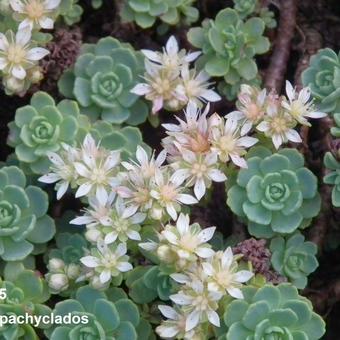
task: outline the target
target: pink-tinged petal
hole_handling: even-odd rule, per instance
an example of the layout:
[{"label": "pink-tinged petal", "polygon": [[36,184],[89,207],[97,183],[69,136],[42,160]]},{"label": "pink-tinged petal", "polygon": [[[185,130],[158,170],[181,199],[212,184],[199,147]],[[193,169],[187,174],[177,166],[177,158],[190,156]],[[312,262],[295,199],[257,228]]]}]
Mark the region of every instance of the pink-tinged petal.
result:
[{"label": "pink-tinged petal", "polygon": [[225,118],[229,119],[229,118],[231,119],[240,120],[245,118],[245,116],[243,112],[239,111],[233,111],[229,113],[230,114],[225,115]]},{"label": "pink-tinged petal", "polygon": [[142,49],[141,51],[147,59],[148,59],[155,62],[160,63],[161,63],[161,59],[162,60],[160,56],[157,52],[151,51],[153,50]]},{"label": "pink-tinged petal", "polygon": [[174,308],[171,307],[166,305],[158,305],[158,308],[164,317],[165,317],[172,320],[179,320],[179,315]]},{"label": "pink-tinged petal", "polygon": [[33,29],[34,24],[33,20],[32,20],[28,18],[24,19],[19,25],[18,28],[19,30],[23,29],[28,28],[31,30]]},{"label": "pink-tinged petal", "polygon": [[190,171],[187,169],[177,169],[173,174],[170,179],[171,182],[175,184],[175,186],[178,186],[182,184],[190,175]]},{"label": "pink-tinged petal", "polygon": [[166,210],[167,212],[173,220],[176,220],[177,218],[177,212],[173,205],[174,204],[167,204],[166,206]]},{"label": "pink-tinged petal", "polygon": [[76,162],[75,161],[74,166],[79,175],[85,177],[89,177],[91,176],[91,172],[89,171],[87,167],[85,167],[82,163]]},{"label": "pink-tinged petal", "polygon": [[[183,159],[187,162],[191,164],[192,163],[196,162],[196,157],[195,153],[190,150],[181,149],[182,153]],[[180,145],[178,145],[179,147],[180,149]]]},{"label": "pink-tinged petal", "polygon": [[69,222],[70,224],[81,225],[85,225],[89,224],[93,222],[93,217],[85,215],[84,216],[80,216],[73,219]]},{"label": "pink-tinged petal", "polygon": [[204,273],[209,276],[213,276],[215,272],[213,266],[210,264],[212,263],[204,262],[203,261],[202,265]]},{"label": "pink-tinged petal", "polygon": [[180,132],[181,130],[180,126],[173,124],[162,124],[162,127],[167,130],[171,132]]},{"label": "pink-tinged petal", "polygon": [[126,254],[127,250],[127,246],[126,243],[120,243],[117,247],[115,251],[115,255],[118,257],[120,257]]},{"label": "pink-tinged petal", "polygon": [[54,183],[60,180],[61,178],[60,176],[54,173],[51,173],[44,175],[37,180],[43,183],[47,183],[49,184]]},{"label": "pink-tinged petal", "polygon": [[281,136],[282,135],[276,134],[275,134],[272,136],[272,140],[274,145],[276,149],[280,149],[279,148],[283,142],[283,140]]},{"label": "pink-tinged petal", "polygon": [[81,185],[80,186],[76,192],[75,195],[76,198],[82,197],[88,194],[90,191],[92,187],[92,184],[90,183],[85,183]]},{"label": "pink-tinged petal", "polygon": [[6,51],[9,45],[9,43],[6,36],[2,33],[0,33],[0,50],[5,51]]},{"label": "pink-tinged petal", "polygon": [[13,11],[21,13],[25,10],[25,7],[21,0],[10,0],[9,3],[11,7],[13,10]]},{"label": "pink-tinged petal", "polygon": [[200,200],[204,195],[206,191],[206,186],[204,180],[201,178],[200,178],[196,180],[194,187],[194,192],[197,199]]},{"label": "pink-tinged petal", "polygon": [[251,121],[246,121],[241,128],[240,133],[241,136],[243,136],[247,134],[252,128],[253,125]]},{"label": "pink-tinged petal", "polygon": [[222,264],[222,268],[229,268],[233,261],[233,255],[232,250],[229,246],[224,252],[222,256],[221,262]]},{"label": "pink-tinged petal", "polygon": [[141,240],[141,236],[140,235],[137,231],[133,230],[128,230],[126,233],[129,239],[139,241]]},{"label": "pink-tinged petal", "polygon": [[39,22],[40,27],[44,29],[53,29],[54,25],[54,21],[51,18],[47,17],[41,17],[38,22]]},{"label": "pink-tinged petal", "polygon": [[186,322],[185,329],[187,333],[189,331],[196,327],[199,323],[200,316],[200,312],[196,310],[193,310],[188,316],[186,320]]},{"label": "pink-tinged petal", "polygon": [[208,258],[212,257],[215,253],[213,249],[206,247],[199,247],[195,250],[195,254],[202,258]]},{"label": "pink-tinged petal", "polygon": [[62,198],[62,197],[66,192],[69,186],[69,182],[65,181],[61,182],[58,188],[56,197],[58,201],[59,200]]},{"label": "pink-tinged petal", "polygon": [[57,154],[52,152],[47,152],[47,155],[50,161],[54,164],[58,166],[64,166],[65,164],[61,157]]},{"label": "pink-tinged petal", "polygon": [[270,125],[269,122],[265,121],[263,121],[257,125],[256,128],[258,131],[265,132],[269,130],[270,129]]},{"label": "pink-tinged petal", "polygon": [[31,30],[29,27],[25,27],[25,28],[18,30],[16,34],[16,43],[22,46],[25,46],[31,39]]},{"label": "pink-tinged petal", "polygon": [[125,207],[123,212],[122,214],[122,218],[125,219],[126,219],[134,215],[136,212],[138,208],[135,206],[127,206],[129,207]]},{"label": "pink-tinged petal", "polygon": [[140,96],[143,96],[151,92],[152,90],[151,86],[145,83],[142,83],[138,84],[130,90],[130,92]]},{"label": "pink-tinged petal", "polygon": [[12,69],[12,75],[16,78],[22,80],[26,77],[26,72],[24,68],[20,65],[15,65]]},{"label": "pink-tinged petal", "polygon": [[164,162],[166,160],[167,154],[166,150],[162,150],[157,157],[155,161],[155,165],[157,166],[161,166]]},{"label": "pink-tinged petal", "polygon": [[242,168],[247,168],[247,164],[246,160],[238,155],[234,154],[230,154],[230,157],[233,163],[238,166]]},{"label": "pink-tinged petal", "polygon": [[328,116],[327,113],[321,112],[310,112],[304,115],[307,117],[314,118],[322,118]]},{"label": "pink-tinged petal", "polygon": [[99,259],[93,256],[85,256],[80,259],[81,263],[83,263],[86,267],[93,268],[97,267],[100,264]]},{"label": "pink-tinged petal", "polygon": [[218,159],[218,155],[217,152],[212,152],[208,153],[205,157],[205,163],[209,166],[216,164]]},{"label": "pink-tinged petal", "polygon": [[213,236],[216,229],[216,227],[210,227],[203,229],[198,235],[198,237],[201,243],[208,242]]},{"label": "pink-tinged petal", "polygon": [[102,271],[99,277],[101,283],[103,283],[103,284],[108,282],[111,278],[111,274],[110,270],[107,269]]},{"label": "pink-tinged petal", "polygon": [[197,59],[202,53],[203,52],[197,51],[196,52],[192,52],[187,54],[185,58],[185,61],[189,63]]},{"label": "pink-tinged petal", "polygon": [[106,244],[110,244],[115,242],[117,240],[118,236],[119,235],[115,232],[110,232],[112,233],[107,234],[104,239],[104,241]]},{"label": "pink-tinged petal", "polygon": [[238,145],[244,147],[250,147],[254,145],[258,142],[258,139],[253,137],[249,137],[247,135],[246,137],[242,137],[238,139],[237,144]]},{"label": "pink-tinged petal", "polygon": [[219,316],[215,311],[211,310],[210,310],[208,311],[207,312],[207,317],[211,324],[215,325],[216,327],[220,327],[220,321]]},{"label": "pink-tinged petal", "polygon": [[181,213],[176,223],[176,227],[180,234],[180,235],[184,235],[184,234],[188,233],[189,229],[189,225],[190,221],[189,219],[189,215],[184,215],[186,214]]},{"label": "pink-tinged petal", "polygon": [[176,235],[170,231],[168,230],[163,230],[161,234],[167,239],[167,241],[174,245],[177,245],[178,244],[178,240]]},{"label": "pink-tinged petal", "polygon": [[227,288],[227,292],[233,297],[237,299],[244,299],[244,297],[242,291],[238,288],[234,288],[235,287],[231,288]]},{"label": "pink-tinged petal", "polygon": [[189,205],[198,203],[198,202],[193,196],[186,194],[179,194],[178,196],[177,194],[177,199],[182,203],[187,204]]},{"label": "pink-tinged petal", "polygon": [[141,146],[137,146],[136,157],[137,159],[141,165],[146,164],[148,164],[149,160],[148,154],[146,152]]},{"label": "pink-tinged petal", "polygon": [[27,59],[34,61],[37,61],[43,58],[50,53],[49,52],[47,49],[37,47],[29,50],[26,54]]},{"label": "pink-tinged petal", "polygon": [[179,294],[176,294],[170,295],[170,299],[177,304],[182,305],[188,305],[192,303],[192,298],[183,294],[177,293]]},{"label": "pink-tinged petal", "polygon": [[163,106],[163,99],[162,97],[158,97],[154,99],[153,102],[152,110],[152,114],[156,114]]},{"label": "pink-tinged petal", "polygon": [[164,339],[171,338],[171,339],[174,338],[180,331],[180,329],[176,326],[161,325],[157,327],[156,326],[156,331],[159,335],[162,338],[166,338]]},{"label": "pink-tinged petal", "polygon": [[202,97],[206,100],[210,102],[216,102],[221,100],[221,96],[218,95],[215,91],[211,90],[202,90],[200,96]]},{"label": "pink-tinged petal", "polygon": [[210,171],[209,169],[208,175],[211,179],[212,180],[216,182],[222,182],[227,180],[227,178],[223,172],[217,169],[211,169]]},{"label": "pink-tinged petal", "polygon": [[146,218],[146,214],[138,212],[139,213],[134,214],[130,219],[131,223],[136,224],[142,223],[145,219]]},{"label": "pink-tinged petal", "polygon": [[309,87],[305,87],[307,88],[303,88],[300,92],[298,96],[298,100],[302,102],[304,104],[306,104],[309,100],[311,95],[311,91],[310,91]]},{"label": "pink-tinged petal", "polygon": [[254,275],[255,274],[251,272],[246,270],[242,270],[234,274],[234,279],[238,282],[242,283],[246,282],[251,279]]},{"label": "pink-tinged petal", "polygon": [[177,282],[182,284],[186,284],[186,283],[190,282],[190,278],[187,275],[179,273],[173,273],[175,274],[171,274],[170,277]]},{"label": "pink-tinged petal", "polygon": [[44,7],[46,10],[50,10],[55,9],[60,5],[61,1],[62,0],[45,0],[44,3]]},{"label": "pink-tinged petal", "polygon": [[295,91],[292,85],[289,81],[286,81],[286,92],[287,96],[290,101],[293,101],[295,97]]},{"label": "pink-tinged petal", "polygon": [[171,36],[168,40],[166,44],[166,49],[167,53],[171,56],[173,56],[177,54],[179,50],[178,44],[176,38],[173,36]]},{"label": "pink-tinged petal", "polygon": [[291,129],[287,131],[286,134],[287,139],[293,142],[298,143],[302,142],[301,136],[299,134],[296,130],[292,129]]},{"label": "pink-tinged petal", "polygon": [[125,272],[129,271],[133,269],[133,266],[128,262],[118,262],[116,268],[117,266],[117,269],[121,272]]}]

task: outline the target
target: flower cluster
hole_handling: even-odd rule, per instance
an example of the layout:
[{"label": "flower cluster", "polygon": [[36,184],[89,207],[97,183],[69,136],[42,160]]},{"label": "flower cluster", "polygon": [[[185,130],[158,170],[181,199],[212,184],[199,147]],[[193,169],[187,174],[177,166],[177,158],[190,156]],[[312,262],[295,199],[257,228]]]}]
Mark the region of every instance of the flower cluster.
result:
[{"label": "flower cluster", "polygon": [[286,81],[286,96],[279,96],[274,91],[267,93],[265,89],[261,90],[257,88],[246,85],[241,85],[241,90],[238,96],[237,109],[226,116],[238,121],[241,128],[242,135],[248,132],[254,127],[256,131],[264,133],[266,137],[271,138],[276,150],[284,143],[290,141],[296,143],[302,142],[300,135],[294,128],[299,124],[309,126],[308,118],[321,118],[326,116],[326,113],[316,111],[311,95],[310,89],[307,87],[298,92],[294,89],[290,82]]},{"label": "flower cluster", "polygon": [[170,111],[177,111],[183,108],[190,102],[194,102],[198,104],[202,102],[213,102],[218,101],[222,98],[216,92],[210,89],[209,77],[207,73],[203,71],[197,73],[195,69],[190,69],[190,62],[194,61],[200,54],[200,52],[195,52],[187,54],[185,50],[180,50],[177,42],[174,36],[171,36],[167,42],[165,48],[162,53],[149,50],[142,50],[145,57],[145,66],[146,72],[144,76],[145,82],[136,85],[131,92],[141,96],[145,96],[146,99],[151,101],[153,105],[152,110],[153,115],[163,108]]},{"label": "flower cluster", "polygon": [[23,93],[29,88],[31,84],[38,83],[42,78],[42,72],[37,62],[43,58],[50,52],[46,49],[41,47],[37,47],[38,43],[32,39],[32,34],[42,29],[52,29],[57,10],[61,0],[9,0],[9,8],[14,19],[19,22],[16,33],[11,29],[6,32],[0,34],[0,71],[3,78],[3,84],[7,94]]},{"label": "flower cluster", "polygon": [[237,299],[243,299],[242,284],[248,281],[254,274],[247,270],[239,270],[237,260],[241,257],[233,255],[231,248],[221,251],[215,252],[207,242],[213,237],[215,227],[206,228],[202,230],[198,224],[190,224],[188,215],[180,214],[175,226],[167,224],[162,231],[158,234],[159,242],[153,242],[140,243],[140,247],[148,251],[156,252],[159,259],[163,265],[172,267],[175,272],[169,276],[180,285],[180,290],[175,294],[170,295],[171,301],[175,303],[174,307],[163,305],[158,306],[161,312],[167,319],[155,330],[163,338],[169,338],[176,337],[185,339],[200,333],[202,325],[207,322],[219,327],[220,321],[217,311],[220,301],[225,294]]}]

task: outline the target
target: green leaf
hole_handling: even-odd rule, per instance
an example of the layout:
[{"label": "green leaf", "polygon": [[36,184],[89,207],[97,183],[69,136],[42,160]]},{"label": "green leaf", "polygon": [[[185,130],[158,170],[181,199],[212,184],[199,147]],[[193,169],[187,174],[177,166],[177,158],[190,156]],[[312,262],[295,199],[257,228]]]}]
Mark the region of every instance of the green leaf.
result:
[{"label": "green leaf", "polygon": [[296,171],[297,178],[298,176],[300,188],[303,195],[304,199],[309,199],[313,198],[316,194],[317,188],[317,179],[316,177],[309,169],[305,168],[301,168]]},{"label": "green leaf", "polygon": [[261,161],[260,166],[261,171],[265,174],[267,173],[280,172],[280,171],[285,169],[289,169],[290,165],[288,158],[282,155],[276,154],[271,155],[273,156],[268,157]]},{"label": "green leaf", "polygon": [[73,98],[74,96],[73,92],[74,86],[75,77],[73,71],[69,70],[68,70],[63,73],[58,82],[58,89],[60,93],[69,98]]},{"label": "green leaf", "polygon": [[36,220],[36,224],[32,232],[27,236],[27,240],[31,242],[41,244],[41,243],[45,243],[53,238],[54,235],[56,230],[55,229],[55,223],[53,219],[47,215],[46,215]]},{"label": "green leaf", "polygon": [[18,261],[22,260],[26,257],[32,252],[34,248],[32,244],[25,240],[20,241],[16,242],[13,241],[9,238],[3,238],[2,241],[4,249],[4,253],[2,255],[2,259],[6,261]]},{"label": "green leaf", "polygon": [[216,77],[220,76],[224,76],[228,72],[229,68],[229,63],[227,59],[225,58],[214,56],[216,57],[209,58],[209,59],[205,65],[205,71],[211,76],[216,76]]},{"label": "green leaf", "polygon": [[272,212],[263,207],[261,204],[254,204],[248,201],[245,201],[242,206],[244,212],[249,220],[258,224],[266,225],[270,224],[270,223],[272,219]]},{"label": "green leaf", "polygon": [[269,313],[268,318],[271,324],[280,327],[294,327],[295,324],[298,320],[297,316],[292,310],[285,308],[287,309],[276,309],[276,310]]},{"label": "green leaf", "polygon": [[259,301],[255,303],[249,306],[249,307],[243,318],[243,323],[247,328],[254,331],[258,323],[260,323],[263,319],[267,318],[267,316],[270,310],[270,308],[267,302],[265,301]]},{"label": "green leaf", "polygon": [[94,308],[93,312],[97,317],[97,319],[102,326],[106,333],[110,333],[112,332],[119,326],[120,322],[120,317],[119,313],[116,308],[115,304],[111,302],[104,299],[99,299],[94,302]]},{"label": "green leaf", "polygon": [[121,323],[117,329],[115,331],[115,335],[114,339],[117,340],[128,340],[126,339],[133,340],[137,340],[137,334],[135,329],[132,325],[131,323],[124,321],[125,322],[121,322]]},{"label": "green leaf", "polygon": [[34,94],[31,99],[31,105],[38,111],[42,110],[44,107],[49,106],[55,106],[55,102],[53,98],[45,92],[43,92],[39,91]]},{"label": "green leaf", "polygon": [[82,78],[78,77],[75,79],[74,88],[74,94],[80,104],[85,107],[90,105],[91,103],[91,85],[89,80]]},{"label": "green leaf", "polygon": [[194,27],[189,30],[187,34],[187,37],[190,43],[194,46],[198,48],[202,48],[204,44],[205,40],[204,35],[204,30],[200,27]]},{"label": "green leaf", "polygon": [[49,201],[47,193],[38,187],[34,186],[28,186],[25,191],[29,198],[32,211],[32,213],[36,215],[37,219],[38,218],[42,216],[47,213]]},{"label": "green leaf", "polygon": [[249,58],[244,58],[242,59],[241,59],[237,66],[237,69],[239,73],[244,79],[249,80],[254,79],[256,76],[258,72],[257,66],[254,60]]},{"label": "green leaf", "polygon": [[34,117],[38,115],[38,113],[34,108],[34,107],[28,105],[18,108],[16,111],[15,118],[15,122],[17,126],[21,128],[25,125],[30,123]]},{"label": "green leaf", "polygon": [[136,326],[138,325],[140,320],[139,311],[137,307],[131,300],[127,299],[122,299],[118,301],[117,301],[115,305],[119,314],[120,320],[123,321],[129,321],[132,325]]}]

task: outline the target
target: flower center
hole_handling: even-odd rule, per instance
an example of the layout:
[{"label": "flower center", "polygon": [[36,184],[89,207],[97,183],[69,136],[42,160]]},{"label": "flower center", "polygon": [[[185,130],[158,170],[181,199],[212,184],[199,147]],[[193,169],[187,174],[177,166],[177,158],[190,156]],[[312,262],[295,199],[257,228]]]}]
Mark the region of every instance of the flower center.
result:
[{"label": "flower center", "polygon": [[22,46],[15,44],[10,44],[8,48],[7,54],[7,58],[10,63],[17,64],[21,64],[26,58],[26,51]]},{"label": "flower center", "polygon": [[165,185],[160,189],[161,199],[165,202],[172,202],[176,198],[177,194],[176,188],[174,186],[170,185]]},{"label": "flower center", "polygon": [[100,168],[94,168],[92,171],[91,180],[99,184],[105,183],[107,175],[104,169]]},{"label": "flower center", "polygon": [[208,168],[206,164],[196,163],[192,166],[192,168],[191,173],[197,177],[201,178],[202,177],[203,177],[206,172],[207,172]]},{"label": "flower center", "polygon": [[10,225],[14,218],[13,215],[13,207],[10,203],[6,201],[2,201],[1,203],[0,201],[0,227],[7,227]]},{"label": "flower center", "polygon": [[31,2],[27,3],[26,7],[25,7],[27,14],[29,18],[34,20],[38,19],[42,17],[44,13],[44,7],[40,1],[32,0]]},{"label": "flower center", "polygon": [[181,247],[182,248],[190,252],[193,252],[197,247],[199,243],[199,241],[196,236],[195,236],[191,234],[186,234],[184,235],[183,235],[179,243]]},{"label": "flower center", "polygon": [[254,103],[249,103],[245,112],[246,117],[250,120],[253,121],[255,121],[262,117],[264,114],[264,112]]},{"label": "flower center", "polygon": [[196,132],[195,135],[189,138],[189,146],[190,150],[194,152],[203,153],[209,150],[210,149],[210,145],[208,139],[203,135],[198,132]]},{"label": "flower center", "polygon": [[224,287],[228,287],[231,283],[231,277],[229,272],[227,271],[219,271],[215,276],[216,281],[220,286]]},{"label": "flower center", "polygon": [[272,130],[276,133],[281,133],[286,131],[287,130],[287,126],[286,119],[282,117],[274,117],[270,125]]},{"label": "flower center", "polygon": [[222,136],[220,139],[219,143],[220,147],[221,150],[227,153],[231,153],[235,148],[235,140],[230,136]]}]

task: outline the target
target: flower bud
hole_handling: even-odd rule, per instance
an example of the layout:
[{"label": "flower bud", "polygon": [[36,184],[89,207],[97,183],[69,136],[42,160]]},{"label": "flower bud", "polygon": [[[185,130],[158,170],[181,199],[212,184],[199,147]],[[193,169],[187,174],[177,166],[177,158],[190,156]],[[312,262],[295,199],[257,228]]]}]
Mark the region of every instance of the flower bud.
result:
[{"label": "flower bud", "polygon": [[43,78],[43,74],[40,67],[38,66],[39,67],[35,67],[30,70],[29,69],[28,77],[30,81],[34,84],[39,83]]},{"label": "flower bud", "polygon": [[150,212],[150,215],[152,219],[157,220],[161,220],[161,219],[163,215],[163,209],[161,207],[157,206],[153,206]]},{"label": "flower bud", "polygon": [[25,85],[25,84],[24,80],[20,80],[16,78],[12,77],[7,77],[3,79],[3,82],[5,89],[11,93],[19,93],[23,91],[24,91]]},{"label": "flower bud", "polygon": [[160,260],[167,263],[171,263],[174,262],[175,258],[174,254],[170,247],[167,245],[160,245],[157,250],[157,254]]},{"label": "flower bud", "polygon": [[75,264],[71,264],[67,267],[66,272],[66,276],[67,274],[68,278],[74,280],[79,277],[80,273],[80,266],[79,266]]},{"label": "flower bud", "polygon": [[48,267],[51,272],[55,272],[62,271],[64,269],[65,265],[64,261],[60,259],[56,258],[51,258],[48,263]]},{"label": "flower bud", "polygon": [[97,243],[97,242],[101,235],[101,232],[99,230],[95,229],[90,229],[85,232],[85,237],[89,242],[93,243]]},{"label": "flower bud", "polygon": [[58,274],[53,274],[49,277],[49,281],[48,283],[49,287],[57,291],[62,291],[67,289],[69,284],[68,277],[64,274],[56,273]]}]

